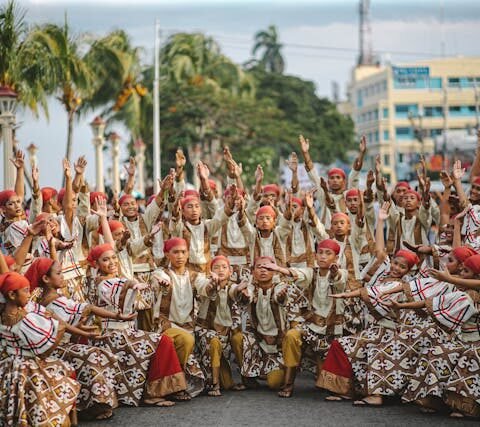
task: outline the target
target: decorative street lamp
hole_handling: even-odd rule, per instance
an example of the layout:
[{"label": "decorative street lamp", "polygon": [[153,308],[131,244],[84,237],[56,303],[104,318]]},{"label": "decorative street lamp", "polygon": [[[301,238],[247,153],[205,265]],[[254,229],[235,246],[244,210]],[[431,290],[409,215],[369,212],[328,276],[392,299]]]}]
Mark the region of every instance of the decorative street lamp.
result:
[{"label": "decorative street lamp", "polygon": [[3,156],[3,169],[4,173],[3,184],[3,189],[13,189],[15,182],[15,169],[9,160],[13,155],[13,128],[15,124],[15,113],[17,105],[17,93],[7,87],[0,87],[0,121],[1,135],[4,143]]},{"label": "decorative street lamp", "polygon": [[[145,184],[144,175],[145,155],[146,145],[140,137],[134,142],[135,158],[137,166],[137,173],[138,173],[136,182],[137,184],[137,191],[143,196],[145,196]],[[154,183],[154,189],[157,184]]]},{"label": "decorative street lamp", "polygon": [[104,138],[105,122],[101,117],[97,116],[90,124],[94,135],[93,142],[95,149],[96,176],[96,191],[104,191],[103,163],[103,149],[105,142]]},{"label": "decorative street lamp", "polygon": [[109,138],[111,142],[112,160],[112,189],[116,194],[120,194],[120,186],[119,165],[119,156],[120,150],[119,145],[121,137],[116,132],[112,132]]},{"label": "decorative street lamp", "polygon": [[33,142],[27,147],[27,151],[29,155],[30,163],[31,168],[32,168],[37,165],[38,165],[38,161],[37,156],[38,148]]}]

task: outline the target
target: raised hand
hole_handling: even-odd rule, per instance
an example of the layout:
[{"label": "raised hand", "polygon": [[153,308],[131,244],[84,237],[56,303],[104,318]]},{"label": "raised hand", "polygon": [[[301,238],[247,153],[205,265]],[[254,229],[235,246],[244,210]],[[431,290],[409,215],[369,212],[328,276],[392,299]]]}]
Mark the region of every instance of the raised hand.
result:
[{"label": "raised hand", "polygon": [[384,202],[379,210],[378,215],[378,219],[384,221],[389,217],[389,211],[391,203],[392,202]]},{"label": "raised hand", "polygon": [[296,153],[294,152],[292,152],[290,158],[290,159],[285,160],[286,163],[289,168],[292,172],[297,172],[298,168],[298,157]]},{"label": "raised hand", "polygon": [[305,192],[304,199],[306,207],[309,208],[309,209],[314,207],[314,194],[316,191],[316,187]]},{"label": "raised hand", "polygon": [[283,303],[285,300],[288,293],[288,288],[289,287],[285,286],[277,293],[276,298],[278,302]]},{"label": "raised hand", "polygon": [[32,171],[31,175],[32,175],[33,186],[38,185],[39,179],[39,168],[35,165],[32,166]]},{"label": "raised hand", "polygon": [[76,173],[80,175],[80,174],[84,174],[87,164],[87,159],[86,161],[85,156],[80,156],[74,164],[74,168]]},{"label": "raised hand", "polygon": [[207,165],[201,161],[199,161],[197,165],[197,171],[199,178],[207,181],[210,175],[210,171]]},{"label": "raised hand", "polygon": [[257,167],[255,173],[255,180],[257,184],[262,182],[264,177],[264,174],[263,169],[261,165],[257,165]]},{"label": "raised hand", "polygon": [[186,162],[186,158],[181,148],[178,148],[175,154],[175,164],[177,168],[182,169],[185,167]]},{"label": "raised hand", "polygon": [[65,158],[62,162],[64,171],[65,178],[71,178],[72,174],[71,173],[71,166],[69,160]]},{"label": "raised hand", "polygon": [[365,153],[367,149],[367,140],[365,135],[364,134],[361,138],[359,145],[359,152],[361,153]]},{"label": "raised hand", "polygon": [[370,189],[372,188],[373,184],[375,181],[375,175],[373,171],[371,170],[369,170],[367,174],[366,181],[366,187]]},{"label": "raised hand", "polygon": [[453,166],[453,168],[452,175],[455,180],[461,180],[463,176],[464,176],[466,171],[465,168],[462,168],[462,165],[460,160],[456,160]]},{"label": "raised hand", "polygon": [[136,171],[136,161],[134,157],[130,157],[128,166],[124,166],[125,171],[126,171],[129,176],[134,176]]},{"label": "raised hand", "polygon": [[310,147],[310,143],[308,139],[305,139],[303,135],[299,135],[299,141],[301,149],[304,152],[308,152]]},{"label": "raised hand", "polygon": [[15,158],[10,160],[15,167],[17,169],[24,168],[25,160],[25,155],[23,151],[21,150],[17,150],[15,154]]},{"label": "raised hand", "polygon": [[445,189],[450,188],[453,184],[453,180],[451,176],[444,170],[443,169],[440,173],[440,179],[445,188]]},{"label": "raised hand", "polygon": [[104,198],[100,197],[99,197],[95,199],[95,201],[97,205],[97,210],[95,210],[91,209],[91,212],[96,215],[100,217],[107,217],[108,210],[107,209],[107,202]]}]

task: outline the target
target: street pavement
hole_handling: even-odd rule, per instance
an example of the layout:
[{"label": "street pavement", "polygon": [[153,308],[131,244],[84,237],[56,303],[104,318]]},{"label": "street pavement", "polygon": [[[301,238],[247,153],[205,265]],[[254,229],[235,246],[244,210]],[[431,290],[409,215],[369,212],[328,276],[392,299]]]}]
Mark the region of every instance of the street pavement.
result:
[{"label": "street pavement", "polygon": [[194,427],[266,426],[287,426],[292,427],[315,426],[337,427],[372,426],[419,426],[423,427],[464,426],[474,427],[479,425],[478,420],[453,420],[448,418],[447,414],[439,414],[429,415],[420,413],[419,409],[410,405],[403,405],[397,401],[389,402],[381,408],[361,407],[353,407],[350,402],[326,402],[324,399],[327,393],[315,389],[313,376],[301,375],[297,378],[295,392],[291,399],[282,399],[277,397],[276,393],[269,390],[263,384],[259,390],[250,390],[242,392],[224,392],[222,397],[199,396],[188,403],[177,403],[175,407],[167,408],[142,407],[138,408],[124,407],[116,409],[113,416],[110,420],[99,422],[84,422],[79,425],[86,427],[133,426]]}]

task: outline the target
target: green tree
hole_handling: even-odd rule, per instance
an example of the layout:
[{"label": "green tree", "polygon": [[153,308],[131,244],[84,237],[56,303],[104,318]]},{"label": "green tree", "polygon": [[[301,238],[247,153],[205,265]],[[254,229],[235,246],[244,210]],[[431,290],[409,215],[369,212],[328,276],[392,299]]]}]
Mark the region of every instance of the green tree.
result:
[{"label": "green tree", "polygon": [[254,38],[255,42],[252,51],[252,55],[256,56],[257,52],[262,51],[261,58],[258,63],[261,68],[270,72],[283,74],[285,67],[285,62],[281,52],[283,45],[279,41],[278,33],[276,27],[272,25],[270,25],[267,30],[263,30],[256,33]]},{"label": "green tree", "polygon": [[0,7],[0,86],[6,86],[17,92],[19,102],[31,110],[37,115],[39,105],[48,116],[47,100],[49,94],[53,91],[54,85],[49,64],[44,57],[38,54],[37,45],[29,33],[25,20],[25,11],[19,7],[15,1],[10,1]]},{"label": "green tree", "polygon": [[67,114],[68,129],[66,151],[66,158],[71,158],[74,119],[81,106],[83,99],[92,94],[92,73],[82,53],[84,47],[81,38],[73,35],[65,17],[65,22],[63,26],[48,24],[35,28],[30,36],[37,47],[37,55],[43,55],[46,61],[56,88],[56,96],[64,108]]}]

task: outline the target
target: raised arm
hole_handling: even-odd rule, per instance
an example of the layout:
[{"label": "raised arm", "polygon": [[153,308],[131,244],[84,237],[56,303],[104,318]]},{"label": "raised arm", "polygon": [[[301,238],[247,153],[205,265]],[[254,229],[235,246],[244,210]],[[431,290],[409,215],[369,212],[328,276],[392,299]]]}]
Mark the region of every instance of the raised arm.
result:
[{"label": "raised arm", "polygon": [[200,160],[197,165],[197,172],[200,182],[200,194],[203,200],[212,201],[214,197],[213,191],[210,187],[208,180],[210,173],[210,171],[207,165]]},{"label": "raised arm", "polygon": [[101,198],[96,199],[97,210],[95,212],[92,208],[91,212],[99,217],[99,223],[101,227],[105,243],[112,245],[112,247],[115,247],[115,242],[112,235],[110,228],[107,217],[107,203],[105,199]]},{"label": "raised arm", "polygon": [[74,208],[72,180],[71,169],[70,163],[68,159],[63,159],[63,166],[65,178],[65,192],[63,200],[63,212],[68,226],[70,230],[72,230],[74,214]]},{"label": "raised arm", "polygon": [[131,194],[134,188],[135,182],[136,162],[134,157],[130,157],[129,159],[129,163],[128,167],[126,166],[125,165],[125,170],[127,173],[128,177],[125,184],[124,191],[125,194]]},{"label": "raised arm", "polygon": [[449,200],[451,193],[451,188],[453,184],[453,180],[451,176],[445,171],[440,171],[440,177],[441,181],[444,187],[444,190],[441,195],[440,200],[439,206],[440,210],[440,225],[448,224],[450,219],[450,207]]},{"label": "raised arm", "polygon": [[228,177],[232,180],[234,180],[238,188],[244,190],[244,185],[241,176],[243,169],[242,164],[235,161],[228,147],[224,147],[224,159],[227,165],[227,171]]},{"label": "raised arm", "polygon": [[17,150],[15,154],[15,159],[10,159],[16,169],[16,174],[15,187],[14,189],[17,195],[24,201],[25,192],[24,173],[25,173],[24,168],[24,162],[25,156],[22,150]]},{"label": "raised arm", "polygon": [[292,151],[290,158],[291,159],[286,160],[286,163],[290,170],[291,170],[292,174],[291,186],[292,194],[297,194],[299,190],[298,168],[298,157],[296,153]]},{"label": "raised arm", "polygon": [[260,200],[262,192],[262,184],[264,175],[262,166],[258,164],[255,173],[255,186],[253,194],[253,199],[258,202]]},{"label": "raised arm", "polygon": [[468,198],[464,191],[461,180],[465,173],[465,168],[462,168],[461,160],[457,160],[454,164],[452,173],[454,185],[460,202],[460,206],[464,208],[469,204]]},{"label": "raised arm", "polygon": [[9,272],[9,269],[6,261],[4,256],[0,251],[0,274],[3,274]]},{"label": "raised arm", "polygon": [[375,233],[375,254],[378,259],[382,259],[386,256],[385,250],[384,229],[384,225],[385,221],[389,216],[388,212],[390,208],[391,202],[384,202],[379,211]]}]

